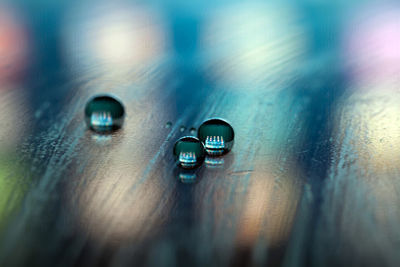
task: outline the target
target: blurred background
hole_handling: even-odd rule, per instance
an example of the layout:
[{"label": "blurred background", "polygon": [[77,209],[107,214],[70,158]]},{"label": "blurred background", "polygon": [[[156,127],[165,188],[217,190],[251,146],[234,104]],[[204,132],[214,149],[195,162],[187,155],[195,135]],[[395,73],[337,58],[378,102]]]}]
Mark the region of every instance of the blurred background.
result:
[{"label": "blurred background", "polygon": [[[334,1],[312,0],[284,1],[114,0],[78,0],[62,1],[40,0],[1,0],[0,5],[0,266],[399,266],[400,214],[400,3],[396,1]],[[185,175],[176,167],[171,150],[176,138],[195,134],[202,121],[211,117],[221,117],[231,122],[236,134],[234,150],[223,158],[207,158],[204,165],[189,177],[196,183],[186,184],[180,182]],[[83,120],[83,110],[87,99],[98,93],[116,94],[126,106],[127,116],[123,130],[109,135],[94,134],[87,129]]]}]

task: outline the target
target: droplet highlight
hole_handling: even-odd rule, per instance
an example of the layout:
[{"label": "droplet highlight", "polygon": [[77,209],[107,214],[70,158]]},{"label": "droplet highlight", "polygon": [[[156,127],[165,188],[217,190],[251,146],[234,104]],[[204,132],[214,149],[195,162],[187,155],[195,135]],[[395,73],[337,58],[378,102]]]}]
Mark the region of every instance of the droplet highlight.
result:
[{"label": "droplet highlight", "polygon": [[120,129],[123,125],[125,114],[125,110],[121,102],[114,97],[109,95],[98,95],[89,100],[86,105],[85,110],[85,120],[88,127],[92,130],[99,133],[105,133]]},{"label": "droplet highlight", "polygon": [[198,137],[203,144],[207,153],[212,156],[219,156],[228,153],[232,149],[234,142],[234,131],[229,123],[221,119],[215,118],[204,121],[198,130]]},{"label": "droplet highlight", "polygon": [[183,168],[187,169],[191,169],[195,168],[199,166],[203,163],[206,153],[204,147],[202,143],[198,138],[186,136],[181,138],[175,143],[173,151],[177,164]]},{"label": "droplet highlight", "polygon": [[186,127],[185,126],[181,126],[180,128],[180,132],[184,132],[186,129]]}]

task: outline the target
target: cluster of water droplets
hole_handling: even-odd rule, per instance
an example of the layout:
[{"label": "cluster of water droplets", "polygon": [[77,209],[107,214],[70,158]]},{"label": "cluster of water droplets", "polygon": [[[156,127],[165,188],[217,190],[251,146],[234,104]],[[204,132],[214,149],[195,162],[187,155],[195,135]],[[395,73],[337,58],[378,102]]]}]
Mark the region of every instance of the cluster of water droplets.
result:
[{"label": "cluster of water droplets", "polygon": [[[203,122],[198,129],[192,127],[189,131],[192,136],[185,136],[177,140],[174,146],[173,152],[177,163],[183,170],[192,170],[197,168],[202,165],[207,155],[208,161],[217,162],[224,162],[221,156],[227,153],[232,149],[234,140],[234,132],[232,126],[224,120],[217,118],[213,118]],[[125,110],[120,100],[111,95],[96,95],[87,102],[85,109],[85,120],[89,128],[95,132],[103,134],[112,132],[121,128],[123,124],[125,116]],[[192,181],[196,175],[192,173],[181,173],[182,179],[186,183]],[[182,133],[187,130],[186,126],[181,125],[179,129]],[[167,122],[165,127],[170,129],[172,122]],[[193,136],[197,133],[197,137]]]},{"label": "cluster of water droplets", "polygon": [[[201,166],[204,160],[215,162],[225,162],[221,156],[226,154],[232,149],[234,140],[234,131],[230,124],[224,120],[215,118],[204,121],[197,131],[197,137],[191,136],[186,136],[177,140],[174,147],[174,154],[178,165],[184,169],[192,169]],[[185,146],[186,150],[179,149],[179,147],[183,147],[181,143],[196,143],[196,146]],[[196,132],[195,128],[191,128],[191,134],[195,134]],[[207,155],[207,157],[202,157],[203,153]],[[187,178],[187,175],[183,176]]]}]

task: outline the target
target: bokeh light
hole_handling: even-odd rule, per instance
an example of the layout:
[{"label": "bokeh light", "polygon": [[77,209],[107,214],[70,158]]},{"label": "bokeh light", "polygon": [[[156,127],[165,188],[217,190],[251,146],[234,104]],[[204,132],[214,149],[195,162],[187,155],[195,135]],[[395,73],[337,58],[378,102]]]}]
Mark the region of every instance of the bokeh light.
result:
[{"label": "bokeh light", "polygon": [[[371,5],[361,8],[357,7],[357,12],[352,12],[351,17],[345,25],[345,32],[343,40],[344,58],[345,65],[349,67],[353,81],[359,85],[357,87],[363,90],[396,90],[400,89],[392,86],[370,86],[371,82],[373,84],[399,82],[400,72],[400,4],[385,5]],[[363,84],[369,84],[365,87]]]},{"label": "bokeh light", "polygon": [[1,85],[6,82],[9,82],[17,78],[27,66],[28,62],[28,52],[29,48],[28,39],[28,33],[21,16],[19,16],[16,10],[0,4],[0,84],[0,91],[5,88]]},{"label": "bokeh light", "polygon": [[269,247],[274,247],[282,245],[289,238],[301,193],[301,176],[299,171],[297,174],[284,172],[278,175],[273,172],[270,168],[263,167],[256,171],[252,174],[247,195],[239,222],[237,242],[239,246],[249,247],[254,246],[258,239],[265,239]]},{"label": "bokeh light", "polygon": [[101,1],[94,6],[85,2],[78,5],[71,10],[65,20],[64,35],[64,54],[65,58],[74,71],[88,73],[95,71],[107,76],[130,73],[132,78],[142,75],[146,70],[150,69],[164,58],[167,47],[167,39],[165,34],[163,20],[161,14],[154,9],[148,6],[136,4],[131,4],[123,1],[111,2]]},{"label": "bokeh light", "polygon": [[280,82],[286,81],[293,77],[293,73],[299,66],[308,48],[306,32],[300,20],[299,12],[292,6],[257,3],[242,3],[219,8],[209,16],[207,24],[201,37],[201,47],[204,53],[205,68],[213,79],[223,84],[236,85],[252,85],[265,86],[265,81]]}]

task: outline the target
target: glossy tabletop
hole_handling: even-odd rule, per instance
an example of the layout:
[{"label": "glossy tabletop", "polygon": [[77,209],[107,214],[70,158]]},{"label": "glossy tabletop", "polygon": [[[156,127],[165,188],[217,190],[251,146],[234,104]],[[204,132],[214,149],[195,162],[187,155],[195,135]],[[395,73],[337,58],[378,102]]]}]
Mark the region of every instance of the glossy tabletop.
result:
[{"label": "glossy tabletop", "polygon": [[[400,266],[400,230],[400,4],[395,1],[280,1],[269,3],[249,1],[136,1],[25,1],[19,0],[0,3],[0,266],[356,266]],[[230,121],[235,133],[233,150],[221,157],[207,157],[200,167],[189,173],[177,166],[173,153],[174,143],[182,136],[194,135],[203,121],[214,116]],[[122,101],[126,112],[123,128],[109,134],[99,134],[87,128],[84,116],[85,103],[93,96],[104,93],[114,95]]]}]

